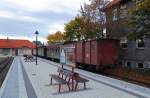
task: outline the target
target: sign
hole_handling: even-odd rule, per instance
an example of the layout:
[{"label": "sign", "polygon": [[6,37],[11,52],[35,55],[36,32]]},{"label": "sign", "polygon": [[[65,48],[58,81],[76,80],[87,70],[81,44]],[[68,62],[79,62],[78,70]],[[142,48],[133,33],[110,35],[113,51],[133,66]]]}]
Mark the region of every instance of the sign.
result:
[{"label": "sign", "polygon": [[68,65],[74,67],[75,67],[75,53],[74,55],[75,51],[75,48],[73,47],[63,47],[61,48],[60,57],[60,63],[63,64]]},{"label": "sign", "polygon": [[60,63],[65,64],[66,64],[66,57],[64,49],[61,50],[60,59]]}]

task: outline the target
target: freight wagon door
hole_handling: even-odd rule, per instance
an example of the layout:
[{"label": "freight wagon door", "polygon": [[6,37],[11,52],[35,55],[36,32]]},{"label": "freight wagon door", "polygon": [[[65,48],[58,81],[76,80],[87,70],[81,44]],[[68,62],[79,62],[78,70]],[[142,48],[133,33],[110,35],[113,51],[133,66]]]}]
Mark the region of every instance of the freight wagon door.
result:
[{"label": "freight wagon door", "polygon": [[98,42],[96,41],[91,41],[91,64],[94,65],[98,65],[98,44],[97,46]]},{"label": "freight wagon door", "polygon": [[90,57],[91,52],[90,49],[91,51],[90,42],[90,41],[86,42],[85,43],[85,49],[84,53],[85,51],[84,56],[84,63],[87,64],[91,64],[91,57],[90,59],[91,55]]},{"label": "freight wagon door", "polygon": [[118,55],[117,52],[118,50],[116,48],[116,43],[112,41],[106,41],[108,42],[104,42],[103,45],[103,51],[101,52],[105,53],[103,55],[103,65],[114,65],[116,63],[117,55]]},{"label": "freight wagon door", "polygon": [[81,63],[83,63],[84,58],[83,55],[84,52],[83,49],[84,51],[83,47],[84,49],[83,44],[85,43],[81,42],[77,42],[79,43],[76,43],[76,49],[75,47],[76,51],[76,62]]}]

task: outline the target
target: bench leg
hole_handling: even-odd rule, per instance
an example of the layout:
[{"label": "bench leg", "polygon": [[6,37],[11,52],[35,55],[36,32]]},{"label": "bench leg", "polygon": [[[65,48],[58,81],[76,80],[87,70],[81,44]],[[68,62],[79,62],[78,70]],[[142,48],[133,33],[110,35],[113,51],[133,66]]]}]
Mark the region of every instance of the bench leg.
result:
[{"label": "bench leg", "polygon": [[67,85],[70,92],[71,88],[70,90],[70,84],[68,82]]},{"label": "bench leg", "polygon": [[75,92],[77,90],[78,82],[76,82],[75,88]]},{"label": "bench leg", "polygon": [[60,93],[61,85],[60,83],[59,85],[59,89],[58,93]]},{"label": "bench leg", "polygon": [[52,79],[51,77],[50,85],[52,85]]}]

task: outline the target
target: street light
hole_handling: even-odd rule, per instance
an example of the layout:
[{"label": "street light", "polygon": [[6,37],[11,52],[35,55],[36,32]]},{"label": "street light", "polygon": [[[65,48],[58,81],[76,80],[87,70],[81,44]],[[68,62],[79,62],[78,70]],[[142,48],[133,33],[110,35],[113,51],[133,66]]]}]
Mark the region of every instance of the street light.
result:
[{"label": "street light", "polygon": [[38,36],[38,34],[39,34],[37,30],[36,31],[35,33],[36,37],[36,66],[37,64],[37,57],[38,53],[37,42],[38,38],[37,40]]}]

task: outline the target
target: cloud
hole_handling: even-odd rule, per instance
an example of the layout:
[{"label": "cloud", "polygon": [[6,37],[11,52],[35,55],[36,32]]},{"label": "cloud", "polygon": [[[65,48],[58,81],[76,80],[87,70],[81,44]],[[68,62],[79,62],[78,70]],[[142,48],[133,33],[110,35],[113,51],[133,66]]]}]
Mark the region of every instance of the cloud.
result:
[{"label": "cloud", "polygon": [[8,11],[0,10],[0,18],[7,18],[15,20],[25,21],[32,22],[43,22],[41,20],[35,17],[27,16],[24,15],[24,16],[12,13],[13,12]]},{"label": "cloud", "polygon": [[64,24],[68,22],[74,17],[76,16],[80,7],[84,2],[88,2],[90,0],[1,0],[0,5],[0,35],[2,31],[2,34],[15,38],[15,37],[20,38],[29,38],[29,39],[35,36],[34,34],[35,30],[38,30],[40,34],[39,33],[40,38],[38,38],[44,41],[48,35],[49,34],[55,33],[57,31],[64,31]]},{"label": "cloud", "polygon": [[5,18],[11,18],[15,15],[7,11],[2,11],[4,10],[0,11],[0,17]]},{"label": "cloud", "polygon": [[60,24],[54,23],[55,24],[51,24],[47,27],[49,27],[49,31],[48,29],[49,34],[50,34],[54,33],[58,31],[64,32],[64,24]]},{"label": "cloud", "polygon": [[7,2],[16,6],[21,7],[19,8],[24,10],[31,11],[49,11],[47,10],[51,11],[58,12],[63,12],[64,10],[64,8],[69,9],[78,9],[80,6],[82,4],[86,1],[88,0],[6,0]]}]

